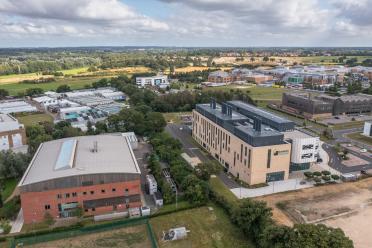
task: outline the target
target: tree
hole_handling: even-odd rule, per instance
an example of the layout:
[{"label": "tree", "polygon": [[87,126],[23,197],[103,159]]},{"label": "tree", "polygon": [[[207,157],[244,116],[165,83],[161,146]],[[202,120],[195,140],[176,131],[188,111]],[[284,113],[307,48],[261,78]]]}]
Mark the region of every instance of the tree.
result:
[{"label": "tree", "polygon": [[145,121],[146,133],[149,135],[155,133],[162,132],[165,126],[166,126],[166,122],[163,115],[161,113],[155,112],[150,112],[146,114]]},{"label": "tree", "polygon": [[53,224],[54,222],[54,220],[50,213],[47,211],[46,211],[44,215],[44,222],[49,226]]},{"label": "tree", "polygon": [[0,99],[3,99],[10,94],[9,93],[8,91],[4,89],[0,89]]},{"label": "tree", "polygon": [[71,90],[70,86],[68,85],[60,85],[56,90],[57,94],[58,93],[70,92]]},{"label": "tree", "polygon": [[240,204],[232,210],[232,215],[231,217],[233,221],[243,232],[246,235],[252,236],[256,243],[260,239],[260,235],[264,233],[264,232],[272,223],[271,215],[272,217],[271,209],[267,207],[265,202],[259,201],[254,201],[250,199],[245,199],[240,202]]},{"label": "tree", "polygon": [[254,57],[251,57],[250,60],[252,63],[256,60],[255,59]]},{"label": "tree", "polygon": [[40,95],[44,93],[44,90],[40,88],[28,88],[30,89],[26,89],[25,94],[27,96],[32,96],[30,97]]},{"label": "tree", "polygon": [[211,178],[209,177],[214,174],[215,175],[219,174],[221,170],[221,166],[213,162],[205,162],[207,163],[202,163],[197,166],[196,169],[196,173],[201,180],[207,181]]},{"label": "tree", "polygon": [[263,59],[264,63],[265,62],[269,61],[269,57],[267,56],[266,55]]}]

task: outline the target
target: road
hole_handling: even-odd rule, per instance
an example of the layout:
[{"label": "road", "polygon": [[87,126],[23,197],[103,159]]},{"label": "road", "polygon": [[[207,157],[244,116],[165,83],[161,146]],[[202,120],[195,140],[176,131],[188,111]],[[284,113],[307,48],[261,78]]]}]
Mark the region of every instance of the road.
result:
[{"label": "road", "polygon": [[[179,124],[168,124],[165,129],[168,133],[172,135],[172,137],[178,139],[182,143],[183,147],[183,151],[191,157],[198,157],[201,162],[208,162],[215,159],[210,156],[205,154],[201,149],[199,145],[194,141],[191,135],[191,130],[187,126]],[[225,185],[230,189],[239,187],[239,184],[234,181],[231,177],[224,172],[221,172],[218,176]]]},{"label": "road", "polygon": [[334,169],[342,173],[360,172],[361,170],[365,170],[372,169],[372,158],[367,156],[362,155],[358,153],[346,148],[350,154],[352,154],[365,160],[369,162],[369,164],[368,165],[364,165],[354,166],[350,167],[343,165],[340,157],[331,145],[327,144],[323,144],[322,147],[328,154],[329,156],[329,166]]}]

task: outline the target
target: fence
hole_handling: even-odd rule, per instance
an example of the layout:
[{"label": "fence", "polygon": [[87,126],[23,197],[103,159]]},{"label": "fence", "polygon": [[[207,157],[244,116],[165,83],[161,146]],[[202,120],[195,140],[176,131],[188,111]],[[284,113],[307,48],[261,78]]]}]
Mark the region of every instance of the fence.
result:
[{"label": "fence", "polygon": [[149,221],[148,217],[138,217],[140,218],[127,219],[104,224],[100,224],[96,225],[82,227],[69,230],[57,231],[43,234],[39,234],[35,233],[35,236],[29,236],[31,235],[16,237],[10,241],[10,248],[15,248],[24,245],[24,246],[36,244],[44,242],[56,241],[57,240],[75,237],[83,235],[90,234],[112,230],[115,228],[121,228],[134,226],[141,225],[146,225],[147,235],[150,241],[152,248],[158,248],[157,244],[156,239]]}]

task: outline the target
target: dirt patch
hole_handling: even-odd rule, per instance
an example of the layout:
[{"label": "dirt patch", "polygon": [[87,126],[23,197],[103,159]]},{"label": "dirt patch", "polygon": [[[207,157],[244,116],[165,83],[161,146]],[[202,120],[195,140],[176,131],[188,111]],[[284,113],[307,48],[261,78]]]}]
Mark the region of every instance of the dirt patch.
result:
[{"label": "dirt patch", "polygon": [[41,243],[26,247],[39,248],[102,248],[121,247],[138,248],[142,248],[151,247],[150,241],[147,236],[146,226],[144,224],[140,226],[130,227],[103,232],[69,238],[64,239],[45,243]]},{"label": "dirt patch", "polygon": [[277,223],[291,226],[295,223],[323,223],[336,228],[342,228],[346,234],[354,241],[356,248],[372,247],[372,236],[367,234],[371,231],[369,226],[372,221],[372,177],[358,182],[338,184],[304,189],[294,192],[290,192],[261,197],[255,199],[266,201],[268,205],[273,209],[273,217]]}]

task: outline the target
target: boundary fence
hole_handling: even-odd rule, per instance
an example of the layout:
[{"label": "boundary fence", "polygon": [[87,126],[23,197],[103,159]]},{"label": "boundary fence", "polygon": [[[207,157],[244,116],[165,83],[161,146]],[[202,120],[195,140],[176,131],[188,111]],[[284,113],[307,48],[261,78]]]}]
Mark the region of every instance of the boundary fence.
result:
[{"label": "boundary fence", "polygon": [[157,242],[148,217],[138,217],[140,218],[127,219],[108,223],[89,226],[85,226],[68,230],[59,231],[40,234],[35,233],[35,235],[29,234],[25,236],[15,237],[10,240],[10,247],[13,248],[19,247],[36,244],[44,242],[48,242],[53,241],[80,236],[82,235],[91,234],[112,230],[116,228],[122,228],[140,225],[146,225],[147,235],[149,239],[151,244],[151,248],[158,248]]}]

